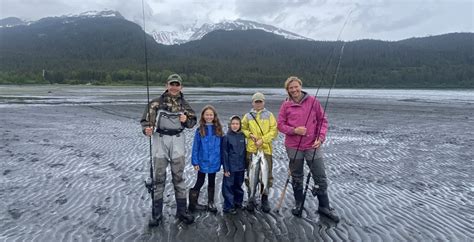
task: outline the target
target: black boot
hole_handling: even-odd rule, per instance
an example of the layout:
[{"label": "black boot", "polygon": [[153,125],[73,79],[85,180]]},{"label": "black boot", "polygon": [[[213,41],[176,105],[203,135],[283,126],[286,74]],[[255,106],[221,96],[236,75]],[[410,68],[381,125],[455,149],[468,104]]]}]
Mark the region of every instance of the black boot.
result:
[{"label": "black boot", "polygon": [[215,189],[214,187],[208,187],[208,210],[213,213],[217,213],[218,210],[217,209],[214,203],[214,199]]},{"label": "black boot", "polygon": [[298,189],[299,190],[294,190],[295,206],[291,211],[294,216],[301,217],[302,215],[303,205],[302,207],[303,201],[303,191]]},{"label": "black boot", "polygon": [[334,209],[329,206],[329,199],[327,193],[325,194],[317,195],[319,202],[319,204],[318,213],[323,215],[329,218],[335,222],[338,223],[340,220],[339,216],[337,214]]},{"label": "black boot", "polygon": [[161,199],[155,200],[153,204],[153,213],[151,218],[149,221],[149,226],[152,227],[157,226],[161,223],[162,219],[163,200],[162,197]]},{"label": "black boot", "polygon": [[270,210],[270,206],[268,202],[268,195],[264,195],[266,194],[262,195],[261,202],[261,208],[264,213],[269,213],[271,209]]},{"label": "black boot", "polygon": [[178,219],[186,224],[190,224],[194,222],[194,216],[193,216],[187,212],[186,207],[186,199],[184,198],[182,199],[177,199],[177,213],[176,215]]},{"label": "black boot", "polygon": [[188,208],[190,212],[192,212],[200,210],[206,210],[206,206],[199,204],[198,201],[200,191],[196,191],[191,189],[189,192],[189,203]]},{"label": "black boot", "polygon": [[247,202],[247,203],[246,207],[247,211],[252,212],[254,212],[255,206],[255,204],[254,199],[249,199]]}]

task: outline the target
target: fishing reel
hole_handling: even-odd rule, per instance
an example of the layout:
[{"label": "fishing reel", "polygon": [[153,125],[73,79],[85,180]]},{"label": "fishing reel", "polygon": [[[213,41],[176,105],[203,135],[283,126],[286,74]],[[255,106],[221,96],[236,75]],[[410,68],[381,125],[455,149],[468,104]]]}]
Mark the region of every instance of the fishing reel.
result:
[{"label": "fishing reel", "polygon": [[148,193],[151,193],[153,191],[153,187],[154,185],[153,180],[149,177],[143,182],[145,183],[145,187],[147,188]]}]

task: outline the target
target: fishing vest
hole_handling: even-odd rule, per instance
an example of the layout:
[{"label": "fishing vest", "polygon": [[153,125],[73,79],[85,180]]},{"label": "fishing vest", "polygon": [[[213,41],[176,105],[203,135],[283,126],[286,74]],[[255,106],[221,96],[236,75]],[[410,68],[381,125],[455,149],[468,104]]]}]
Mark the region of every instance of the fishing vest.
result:
[{"label": "fishing vest", "polygon": [[[159,102],[159,106],[157,110],[156,121],[155,128],[156,126],[156,132],[162,135],[177,135],[181,133],[184,129],[184,125],[180,120],[180,116],[184,112],[173,112],[167,111],[167,105],[164,104],[164,96],[162,95]],[[182,107],[179,109],[183,110],[182,105],[182,101],[178,104]]]}]

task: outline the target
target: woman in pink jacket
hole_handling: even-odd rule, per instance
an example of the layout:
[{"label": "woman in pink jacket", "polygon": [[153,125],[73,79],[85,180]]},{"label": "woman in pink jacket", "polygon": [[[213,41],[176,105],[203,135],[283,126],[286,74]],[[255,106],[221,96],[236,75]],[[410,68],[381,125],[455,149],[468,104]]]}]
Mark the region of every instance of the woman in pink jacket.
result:
[{"label": "woman in pink jacket", "polygon": [[317,98],[308,94],[302,90],[302,81],[297,77],[292,76],[287,79],[284,86],[288,93],[288,97],[282,104],[279,111],[278,122],[278,127],[279,131],[285,134],[285,147],[290,161],[289,168],[291,173],[295,202],[295,207],[291,212],[296,216],[300,217],[302,213],[303,195],[304,161],[305,159],[314,179],[315,187],[313,190],[319,201],[319,205],[318,212],[338,222],[339,218],[332,207],[330,207],[327,189],[328,185],[323,158],[323,154],[321,146],[325,140],[328,124],[323,108]]}]

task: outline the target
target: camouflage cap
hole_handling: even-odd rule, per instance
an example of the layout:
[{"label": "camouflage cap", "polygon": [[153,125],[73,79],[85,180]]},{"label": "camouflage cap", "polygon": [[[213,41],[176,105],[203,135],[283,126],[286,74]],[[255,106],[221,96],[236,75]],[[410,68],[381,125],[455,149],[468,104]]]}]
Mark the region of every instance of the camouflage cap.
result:
[{"label": "camouflage cap", "polygon": [[176,82],[180,84],[181,86],[182,82],[182,78],[177,74],[174,74],[170,75],[167,79],[167,84],[175,83]]}]

